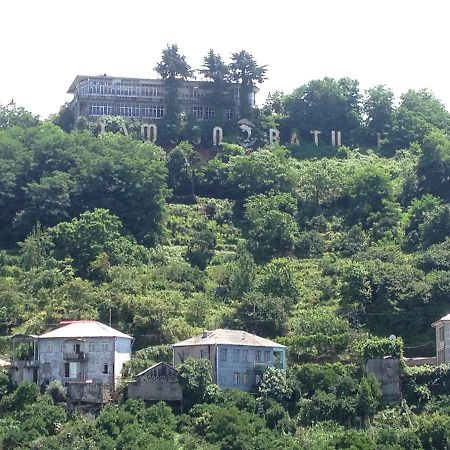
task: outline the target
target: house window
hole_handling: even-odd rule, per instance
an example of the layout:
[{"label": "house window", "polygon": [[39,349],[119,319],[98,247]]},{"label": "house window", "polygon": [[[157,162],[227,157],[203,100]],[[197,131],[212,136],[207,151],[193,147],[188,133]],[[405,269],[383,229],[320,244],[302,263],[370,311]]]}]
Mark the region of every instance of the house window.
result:
[{"label": "house window", "polygon": [[239,362],[240,360],[240,350],[238,349],[234,349],[233,352],[233,361],[235,362]]},{"label": "house window", "polygon": [[242,355],[243,362],[248,362],[248,350],[243,350]]},{"label": "house window", "polygon": [[244,372],[242,375],[242,384],[247,385],[248,383],[248,372]]},{"label": "house window", "polygon": [[240,373],[236,372],[234,374],[234,384],[236,385],[240,384]]},{"label": "house window", "polygon": [[220,361],[227,361],[227,349],[220,349]]},{"label": "house window", "polygon": [[191,114],[197,119],[203,119],[203,107],[201,106],[192,106],[190,110]]},{"label": "house window", "polygon": [[64,377],[67,378],[75,379],[77,377],[78,367],[76,362],[72,362],[68,363],[64,363]]},{"label": "house window", "polygon": [[444,328],[442,325],[439,329],[438,327],[438,333],[439,341],[440,343],[444,342]]},{"label": "house window", "polygon": [[227,112],[227,120],[232,120],[233,118],[233,111],[230,109],[228,109]]},{"label": "house window", "polygon": [[261,362],[261,352],[260,350],[256,350],[255,353],[255,362],[257,363]]},{"label": "house window", "polygon": [[211,107],[205,107],[205,119],[213,119],[215,116],[215,108]]},{"label": "house window", "polygon": [[95,342],[91,342],[93,341],[89,342],[89,352],[95,352]]},{"label": "house window", "polygon": [[108,352],[109,350],[109,342],[107,341],[102,341],[101,347],[103,352]]},{"label": "house window", "polygon": [[70,374],[70,363],[65,363],[64,366],[64,377],[68,378]]},{"label": "house window", "polygon": [[265,362],[269,362],[270,360],[270,351],[265,351],[264,354],[264,360]]},{"label": "house window", "polygon": [[73,352],[77,354],[81,353],[80,352],[80,344],[73,344]]},{"label": "house window", "polygon": [[48,344],[47,347],[47,352],[51,353],[53,350],[53,346],[52,344]]},{"label": "house window", "polygon": [[261,376],[258,374],[256,374],[255,377],[255,384],[257,385],[259,384],[261,380]]},{"label": "house window", "polygon": [[103,369],[103,374],[107,374],[109,373],[109,369],[108,364],[104,364]]},{"label": "house window", "polygon": [[141,105],[141,117],[146,118],[151,118],[160,119],[164,117],[164,107],[161,105],[155,105],[147,103],[145,103]]}]

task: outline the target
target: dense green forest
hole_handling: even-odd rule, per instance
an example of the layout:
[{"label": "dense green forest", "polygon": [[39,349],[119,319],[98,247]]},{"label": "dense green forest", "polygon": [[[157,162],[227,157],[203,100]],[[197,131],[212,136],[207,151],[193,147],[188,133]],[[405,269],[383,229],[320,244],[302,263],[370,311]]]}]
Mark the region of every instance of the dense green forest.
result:
[{"label": "dense green forest", "polygon": [[[205,367],[187,368],[186,392],[191,401],[183,415],[175,415],[163,404],[147,407],[135,400],[109,406],[93,421],[77,416],[68,419],[57,386],[39,394],[38,387],[26,382],[14,391],[5,372],[0,375],[0,441],[3,448],[61,449],[171,449],[335,449],[445,449],[450,441],[449,368],[403,368],[403,400],[398,404],[382,404],[378,384],[362,372],[365,358],[390,354],[411,356],[435,354],[434,331],[429,325],[450,311],[450,113],[428,90],[406,92],[395,105],[392,92],[382,85],[361,94],[356,80],[327,78],[310,82],[288,95],[273,93],[262,109],[254,112],[261,137],[270,123],[286,135],[294,128],[309,136],[310,129],[343,130],[345,146],[316,145],[303,141],[298,145],[264,147],[250,150],[230,141],[217,150],[198,149],[185,140],[167,150],[114,132],[97,136],[88,130],[67,132],[60,127],[61,115],[43,122],[16,105],[0,106],[0,354],[7,357],[12,333],[41,333],[64,319],[99,319],[135,337],[135,356],[128,367],[128,377],[155,361],[169,358],[168,345],[206,329],[225,328],[243,329],[288,345],[288,372],[267,371],[254,397],[234,390],[219,392],[210,382]],[[377,147],[376,132],[383,132],[382,142]]]}]

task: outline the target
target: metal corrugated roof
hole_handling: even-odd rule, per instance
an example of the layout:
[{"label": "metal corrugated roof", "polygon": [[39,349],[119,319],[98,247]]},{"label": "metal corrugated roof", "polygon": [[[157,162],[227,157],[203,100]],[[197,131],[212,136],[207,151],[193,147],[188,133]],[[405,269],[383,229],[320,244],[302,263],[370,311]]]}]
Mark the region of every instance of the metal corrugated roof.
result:
[{"label": "metal corrugated roof", "polygon": [[74,321],[38,336],[38,339],[53,338],[72,338],[95,337],[119,337],[133,339],[133,337],[97,321],[85,320],[80,321]]},{"label": "metal corrugated roof", "polygon": [[285,346],[275,342],[244,331],[238,330],[216,329],[218,330],[208,331],[202,334],[175,344],[172,347],[204,345],[215,345],[219,344],[226,345],[240,345],[245,346],[268,347],[287,348]]}]

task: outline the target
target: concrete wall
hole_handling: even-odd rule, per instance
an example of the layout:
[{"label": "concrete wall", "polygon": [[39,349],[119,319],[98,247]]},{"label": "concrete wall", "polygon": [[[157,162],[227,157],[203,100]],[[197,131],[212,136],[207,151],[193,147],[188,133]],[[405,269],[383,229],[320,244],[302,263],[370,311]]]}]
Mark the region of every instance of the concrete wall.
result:
[{"label": "concrete wall", "polygon": [[381,359],[371,359],[366,362],[366,373],[373,373],[380,383],[383,395],[383,399],[387,401],[396,401],[400,399],[401,392],[400,387],[400,378],[399,361],[395,358],[385,358]]},{"label": "concrete wall", "polygon": [[134,381],[128,384],[126,390],[126,397],[132,399],[140,399],[146,401],[174,401],[181,402],[182,398],[182,388],[178,381],[177,377],[155,377],[145,374],[143,376],[139,377]]},{"label": "concrete wall", "polygon": [[114,389],[118,388],[118,384],[122,376],[122,370],[125,363],[130,360],[131,356],[131,349],[132,343],[131,339],[116,337],[115,340],[114,370]]}]

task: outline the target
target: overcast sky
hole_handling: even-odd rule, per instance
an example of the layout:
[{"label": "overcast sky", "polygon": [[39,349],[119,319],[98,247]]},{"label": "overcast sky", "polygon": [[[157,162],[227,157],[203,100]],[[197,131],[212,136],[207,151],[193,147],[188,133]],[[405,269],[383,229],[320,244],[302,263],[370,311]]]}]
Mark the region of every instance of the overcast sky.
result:
[{"label": "overcast sky", "polygon": [[259,63],[268,65],[268,80],[261,87],[258,102],[263,103],[269,91],[282,90],[287,93],[315,78],[348,76],[359,80],[362,88],[386,83],[398,95],[409,89],[429,88],[450,108],[450,85],[449,39],[450,5],[446,0],[336,0],[292,1],[280,0],[276,2],[229,0],[221,2],[202,0],[76,0],[2,0],[0,11],[0,104],[7,104],[12,98],[19,105],[45,118],[72,97],[66,91],[76,75],[96,75],[102,73],[118,76],[141,77],[156,77],[153,68],[160,58],[162,49],[169,43],[176,43],[193,68],[199,68],[207,51],[212,48],[227,60],[231,53],[244,49],[252,53]]}]

